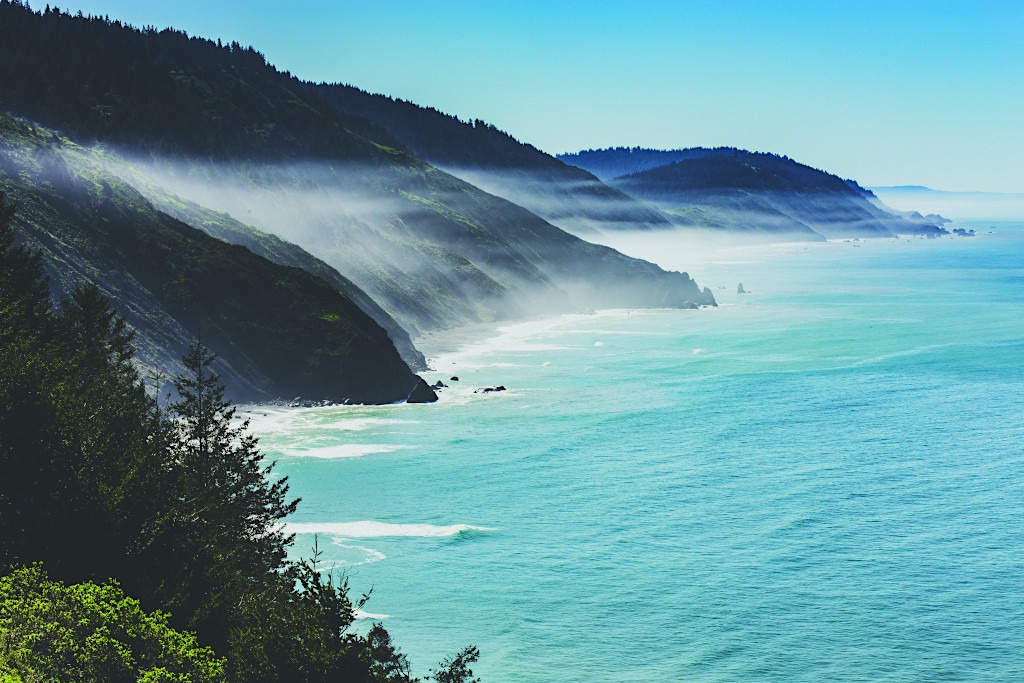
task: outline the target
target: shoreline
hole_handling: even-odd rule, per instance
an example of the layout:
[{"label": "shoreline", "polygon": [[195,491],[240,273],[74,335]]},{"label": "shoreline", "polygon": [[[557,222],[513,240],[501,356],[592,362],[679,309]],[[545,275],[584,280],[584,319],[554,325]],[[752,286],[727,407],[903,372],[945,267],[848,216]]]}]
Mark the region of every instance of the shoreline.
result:
[{"label": "shoreline", "polygon": [[702,306],[694,309],[664,307],[660,308],[611,308],[585,312],[563,313],[542,316],[532,319],[506,320],[487,323],[473,323],[444,330],[432,332],[413,339],[414,346],[424,354],[429,366],[425,373],[447,372],[447,370],[434,366],[437,361],[466,355],[471,349],[502,338],[536,333],[547,329],[551,329],[563,322],[577,318],[599,318],[604,316],[627,315],[649,311],[662,311],[675,310],[698,311],[707,308]]},{"label": "shoreline", "polygon": [[432,331],[412,339],[413,346],[425,356],[428,368],[424,372],[436,372],[437,368],[433,367],[433,363],[440,357],[457,353],[469,346],[480,343],[500,335],[502,328],[532,321],[497,321],[489,322],[471,323],[442,330]]},{"label": "shoreline", "polygon": [[[586,312],[566,312],[529,319],[512,319],[473,323],[442,330],[431,331],[411,339],[415,348],[422,353],[427,362],[427,368],[421,374],[442,371],[435,366],[437,359],[464,352],[468,347],[502,336],[508,332],[527,325],[549,326],[553,321],[576,316],[599,315],[617,311],[659,310],[654,308],[632,308],[628,309],[602,309]],[[814,247],[833,247],[856,242],[861,243],[874,239],[901,241],[912,238],[927,239],[925,235],[895,235],[875,238],[837,238],[813,242],[802,240],[775,242],[733,243],[715,246],[703,253],[695,254],[680,250],[690,262],[688,268],[681,268],[669,259],[663,262],[642,254],[634,254],[618,245],[610,245],[628,255],[648,260],[667,270],[685,270],[689,272],[720,263],[724,259],[746,257]],[[714,288],[703,278],[700,282],[715,292],[735,287],[734,283],[718,284]],[[952,233],[941,237],[958,237]]]}]

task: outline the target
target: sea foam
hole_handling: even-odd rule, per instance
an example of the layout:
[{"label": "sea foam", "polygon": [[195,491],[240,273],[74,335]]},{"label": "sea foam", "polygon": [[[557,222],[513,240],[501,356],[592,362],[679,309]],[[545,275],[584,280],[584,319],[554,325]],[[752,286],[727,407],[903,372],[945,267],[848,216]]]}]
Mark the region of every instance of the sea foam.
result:
[{"label": "sea foam", "polygon": [[419,537],[424,538],[439,538],[471,533],[494,531],[490,528],[461,524],[442,526],[427,524],[400,524],[372,521],[360,521],[356,522],[325,522],[289,523],[284,526],[287,533],[304,534],[323,534],[336,537],[349,538]]},{"label": "sea foam", "polygon": [[406,446],[375,444],[339,444],[339,445],[315,448],[299,449],[285,449],[283,452],[285,456],[299,458],[338,459],[355,458],[373,454],[392,452],[406,448]]}]

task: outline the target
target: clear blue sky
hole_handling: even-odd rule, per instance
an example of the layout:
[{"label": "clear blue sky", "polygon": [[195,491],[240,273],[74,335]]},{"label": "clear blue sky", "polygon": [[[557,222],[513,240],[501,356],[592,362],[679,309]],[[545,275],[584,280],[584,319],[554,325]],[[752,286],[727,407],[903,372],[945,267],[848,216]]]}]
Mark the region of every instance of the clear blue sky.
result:
[{"label": "clear blue sky", "polygon": [[247,0],[57,0],[60,8],[118,18],[136,25],[173,26],[194,34],[252,45],[277,66],[307,80],[341,82],[434,107],[462,118],[481,118],[551,153],[617,145],[663,148],[728,145],[779,153],[870,185],[925,184],[939,189],[1024,192],[1024,0],[869,0],[533,1]]}]

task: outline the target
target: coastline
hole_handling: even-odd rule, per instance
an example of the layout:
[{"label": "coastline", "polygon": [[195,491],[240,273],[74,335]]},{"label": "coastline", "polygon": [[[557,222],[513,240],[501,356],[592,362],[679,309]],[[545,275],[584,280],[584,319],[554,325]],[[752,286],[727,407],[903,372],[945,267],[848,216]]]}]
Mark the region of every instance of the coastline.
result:
[{"label": "coastline", "polygon": [[[351,571],[354,591],[375,589],[371,607],[419,666],[444,657],[452,642],[481,644],[480,676],[495,681],[522,671],[568,671],[566,683],[629,675],[643,666],[650,679],[763,677],[788,680],[808,670],[829,677],[812,656],[775,659],[792,641],[774,627],[784,620],[818,648],[845,643],[840,661],[860,678],[885,678],[885,673],[859,656],[867,646],[915,677],[928,678],[931,670],[914,657],[912,646],[934,627],[933,614],[914,610],[950,577],[964,576],[934,608],[946,623],[966,623],[994,642],[1020,598],[1012,540],[1012,531],[987,522],[1020,517],[1012,506],[1018,424],[1012,420],[1019,368],[1019,320],[1005,315],[1018,299],[1003,275],[1019,273],[1019,241],[1006,231],[984,240],[871,241],[862,249],[834,242],[804,252],[803,245],[736,254],[705,265],[710,285],[728,286],[713,317],[693,311],[611,310],[464,326],[423,337],[431,381],[459,375],[434,406],[379,406],[304,410],[274,423],[262,444],[304,502],[291,521],[305,531],[294,551],[300,555],[319,531],[325,561]],[[613,619],[628,610],[646,632],[670,622],[700,638],[677,638],[661,659],[647,663]],[[716,657],[738,632],[750,643],[734,665]],[[936,662],[957,662],[966,652],[951,638],[935,651]],[[630,588],[600,601],[592,599],[610,580]],[[496,383],[509,392],[485,397],[473,389]],[[1017,663],[1009,648],[992,652],[990,660]],[[835,590],[813,590],[824,575],[836,583]],[[844,623],[822,622],[820,615],[839,611]],[[857,628],[858,641],[847,642],[846,620]],[[468,526],[497,531],[445,534]],[[740,278],[753,294],[736,295]],[[896,634],[878,616],[902,626]],[[552,646],[551,633],[569,634]],[[1000,669],[980,668],[998,679]]]},{"label": "coastline", "polygon": [[428,368],[423,372],[437,372],[438,370],[434,365],[438,358],[458,352],[471,345],[483,342],[496,336],[500,335],[502,328],[520,323],[520,321],[497,321],[491,322],[472,323],[442,330],[432,331],[412,339],[414,346],[425,356]]},{"label": "coastline", "polygon": [[[555,314],[528,319],[498,321],[490,323],[475,323],[430,333],[414,339],[414,343],[427,359],[428,369],[423,374],[448,372],[447,368],[440,367],[440,362],[451,362],[457,365],[472,356],[476,350],[508,342],[517,346],[522,338],[555,329],[569,321],[577,319],[597,319],[610,316],[626,316],[651,311],[678,310],[702,310],[702,307],[697,309],[645,308],[628,309],[624,308],[610,308],[587,312]],[[477,367],[471,363],[468,367]]]}]

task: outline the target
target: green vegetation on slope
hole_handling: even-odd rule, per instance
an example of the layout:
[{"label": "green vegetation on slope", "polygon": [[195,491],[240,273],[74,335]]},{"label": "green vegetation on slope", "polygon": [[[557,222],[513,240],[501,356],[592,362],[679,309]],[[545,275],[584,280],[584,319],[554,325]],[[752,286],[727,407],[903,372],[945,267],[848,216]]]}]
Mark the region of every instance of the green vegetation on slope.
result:
[{"label": "green vegetation on slope", "polygon": [[363,291],[332,267],[300,247],[269,233],[259,230],[236,219],[227,213],[213,210],[194,202],[175,195],[136,170],[115,155],[82,148],[81,153],[102,161],[112,171],[129,182],[159,210],[220,240],[245,247],[254,253],[280,265],[297,267],[321,278],[349,298],[365,313],[385,329],[403,360],[415,371],[426,370],[426,359],[414,346],[407,331]]},{"label": "green vegetation on slope", "polygon": [[399,357],[385,331],[333,285],[300,268],[276,265],[243,247],[227,244],[184,224],[155,209],[138,192],[81,149],[51,133],[0,115],[0,188],[5,188],[20,208],[16,220],[24,240],[42,250],[57,293],[67,295],[83,282],[95,282],[118,302],[132,326],[140,331],[146,365],[162,371],[175,370],[168,357],[179,358],[190,338],[200,334],[227,364],[226,373],[236,383],[235,396],[246,399],[289,398],[380,403],[404,400],[421,382]]},{"label": "green vegetation on slope", "polygon": [[[149,395],[133,364],[132,335],[95,286],[79,288],[53,312],[39,254],[14,245],[10,207],[0,199],[0,471],[0,599],[0,681],[161,681],[226,680],[239,683],[411,683],[408,664],[379,624],[365,636],[352,632],[356,608],[343,581],[321,571],[314,561],[289,562],[285,553],[292,540],[280,523],[299,503],[288,499],[288,479],[274,479],[245,423],[239,424],[219,378],[211,372],[212,355],[200,342],[193,343],[183,360],[185,372],[176,379],[177,400],[162,410]],[[467,683],[476,653],[471,647],[442,666],[435,679]],[[52,581],[37,568],[16,569],[42,562]],[[93,585],[115,579],[123,588]],[[166,628],[194,630],[196,638]]]}]

